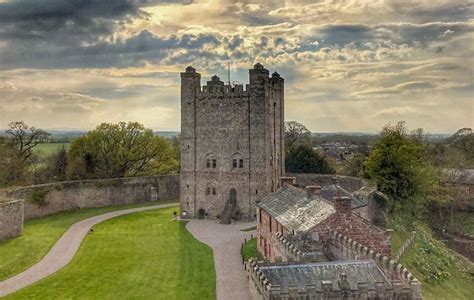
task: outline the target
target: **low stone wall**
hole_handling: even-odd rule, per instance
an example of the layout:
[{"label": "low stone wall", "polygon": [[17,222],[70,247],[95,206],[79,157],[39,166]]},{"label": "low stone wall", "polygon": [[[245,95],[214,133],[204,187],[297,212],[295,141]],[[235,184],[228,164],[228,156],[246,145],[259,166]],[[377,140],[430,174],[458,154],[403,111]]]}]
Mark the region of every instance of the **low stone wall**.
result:
[{"label": "low stone wall", "polygon": [[19,200],[0,200],[0,241],[9,238],[15,237],[21,235],[23,228],[23,217],[24,219],[23,210],[23,201]]},{"label": "low stone wall", "polygon": [[364,179],[353,177],[336,175],[324,174],[302,173],[286,173],[285,176],[290,177],[296,177],[296,184],[300,186],[304,186],[313,185],[317,183],[322,186],[333,185],[337,184],[346,190],[352,193],[364,187],[368,183]]},{"label": "low stone wall", "polygon": [[179,199],[179,175],[170,175],[166,176],[144,177],[97,180],[71,181],[16,188],[6,191],[7,197],[24,201],[24,218],[27,219],[41,217],[60,212],[83,208],[87,208],[138,203],[149,201],[157,201],[161,199]]}]

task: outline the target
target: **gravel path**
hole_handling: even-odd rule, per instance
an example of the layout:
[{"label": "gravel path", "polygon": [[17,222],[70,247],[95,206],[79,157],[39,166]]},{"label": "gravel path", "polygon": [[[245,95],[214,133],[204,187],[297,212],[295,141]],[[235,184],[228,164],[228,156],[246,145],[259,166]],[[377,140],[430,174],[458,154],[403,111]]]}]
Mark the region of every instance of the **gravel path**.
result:
[{"label": "gravel path", "polygon": [[94,225],[109,219],[119,216],[136,212],[155,209],[172,207],[178,205],[175,203],[167,204],[157,205],[121,210],[100,215],[83,220],[72,225],[62,236],[43,259],[33,266],[25,271],[0,283],[0,298],[32,284],[56,272],[67,265],[73,258],[85,236]]},{"label": "gravel path", "polygon": [[240,230],[255,226],[255,223],[239,223],[227,225],[220,224],[215,221],[191,220],[186,227],[193,235],[194,237],[210,246],[213,250],[217,281],[217,299],[220,300],[246,300],[250,298],[248,290],[248,285],[246,275],[242,263],[240,251],[241,245],[245,238],[249,239],[251,234],[255,235],[255,231],[245,232]]}]

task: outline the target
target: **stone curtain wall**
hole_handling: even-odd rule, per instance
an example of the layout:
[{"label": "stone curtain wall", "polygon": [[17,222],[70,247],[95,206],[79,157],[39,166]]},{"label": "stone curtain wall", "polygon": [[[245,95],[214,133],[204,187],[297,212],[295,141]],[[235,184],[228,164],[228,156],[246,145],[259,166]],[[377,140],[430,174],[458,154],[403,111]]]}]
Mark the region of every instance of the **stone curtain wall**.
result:
[{"label": "stone curtain wall", "polygon": [[6,196],[15,199],[24,200],[24,218],[27,219],[41,217],[60,212],[83,208],[87,208],[138,203],[149,201],[157,201],[167,199],[179,199],[179,175],[169,175],[167,176],[145,177],[110,179],[98,180],[72,181],[62,182],[17,188],[6,191]]},{"label": "stone curtain wall", "polygon": [[9,238],[16,237],[22,233],[23,225],[23,201],[19,200],[4,200],[0,199],[0,241]]},{"label": "stone curtain wall", "polygon": [[357,191],[363,187],[368,183],[363,179],[354,177],[335,175],[322,174],[304,173],[286,173],[285,176],[290,177],[296,177],[296,182],[298,186],[303,186],[313,185],[317,183],[321,186],[333,185],[336,184],[340,186],[351,193]]}]

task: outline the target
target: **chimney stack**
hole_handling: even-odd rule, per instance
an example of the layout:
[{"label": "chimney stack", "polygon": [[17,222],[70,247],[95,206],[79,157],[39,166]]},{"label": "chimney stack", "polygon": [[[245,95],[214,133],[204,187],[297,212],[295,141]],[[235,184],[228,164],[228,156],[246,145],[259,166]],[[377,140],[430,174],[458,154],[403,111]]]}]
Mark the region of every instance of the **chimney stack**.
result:
[{"label": "chimney stack", "polygon": [[321,186],[317,185],[312,185],[310,186],[306,186],[305,188],[307,196],[308,199],[314,198],[314,196],[319,196],[321,191]]},{"label": "chimney stack", "polygon": [[339,214],[344,214],[349,215],[351,212],[351,198],[346,196],[342,196],[337,195],[334,199],[334,203],[336,211]]},{"label": "chimney stack", "polygon": [[296,177],[282,177],[280,178],[281,180],[281,186],[284,186],[284,184],[287,184],[295,186],[296,184]]}]

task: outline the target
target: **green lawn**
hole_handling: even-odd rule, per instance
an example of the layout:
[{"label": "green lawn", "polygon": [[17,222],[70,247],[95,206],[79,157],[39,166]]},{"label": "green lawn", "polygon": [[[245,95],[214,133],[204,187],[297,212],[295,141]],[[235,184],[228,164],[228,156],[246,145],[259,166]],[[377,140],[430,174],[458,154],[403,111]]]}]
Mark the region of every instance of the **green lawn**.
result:
[{"label": "green lawn", "polygon": [[49,277],[6,298],[7,299],[215,299],[215,275],[212,249],[199,242],[185,229],[186,223],[172,220],[172,212],[177,208],[171,208],[135,213],[108,220],[95,226],[93,232],[86,237],[74,259],[68,266]]},{"label": "green lawn", "polygon": [[257,258],[257,260],[262,260],[263,258],[257,249],[257,240],[258,239],[255,238],[251,239],[245,243],[242,249],[242,254],[244,258],[245,261],[247,261],[251,258]]},{"label": "green lawn", "polygon": [[115,206],[89,209],[84,209],[52,215],[44,218],[25,221],[23,235],[0,243],[0,281],[19,273],[23,271],[37,262],[43,257],[66,230],[73,224],[81,220],[97,215],[117,210],[135,207],[168,203],[164,201],[158,202],[151,202],[139,204]]},{"label": "green lawn", "polygon": [[45,157],[55,153],[55,152],[59,151],[62,147],[66,147],[66,151],[68,149],[71,143],[42,143],[33,148],[33,152],[37,154],[41,157]]}]

